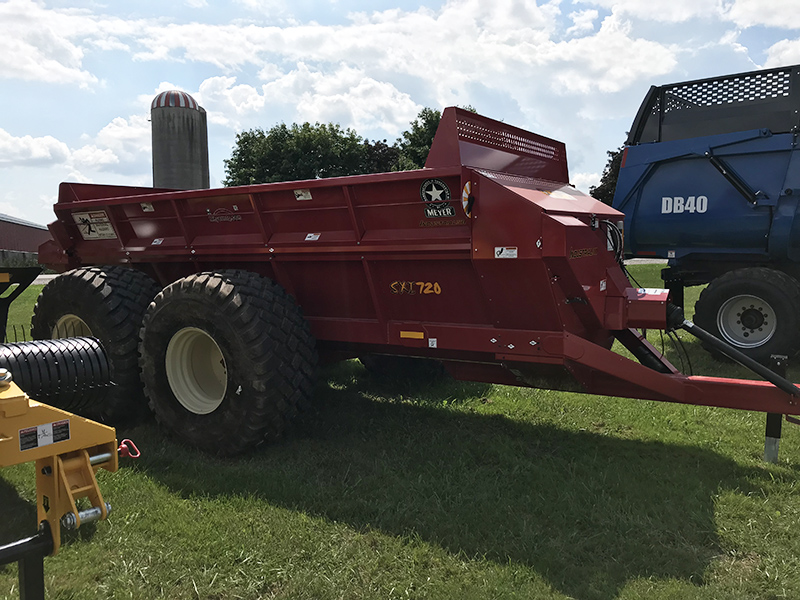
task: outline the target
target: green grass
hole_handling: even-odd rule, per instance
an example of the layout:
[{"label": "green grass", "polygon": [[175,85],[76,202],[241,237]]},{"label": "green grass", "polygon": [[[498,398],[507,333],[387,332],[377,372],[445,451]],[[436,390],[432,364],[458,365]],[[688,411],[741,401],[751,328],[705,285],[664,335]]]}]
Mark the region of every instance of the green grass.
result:
[{"label": "green grass", "polygon": [[[449,381],[426,387],[374,382],[355,361],[325,370],[318,385],[315,408],[284,441],[235,460],[213,459],[176,444],[151,422],[117,434],[134,439],[144,453],[140,461],[125,460],[119,473],[100,472],[101,488],[114,509],[109,521],[82,528],[67,539],[59,555],[45,560],[47,598],[310,599],[435,598],[608,599],[755,599],[800,598],[800,487],[798,483],[800,431],[785,425],[780,464],[762,463],[764,414]],[[32,464],[6,468],[0,472],[0,544],[35,531],[35,489]],[[740,376],[738,368],[708,359],[697,344],[685,342],[696,373]],[[16,598],[16,566],[0,567],[0,597]],[[642,286],[658,286],[658,268],[646,266],[633,271]]]},{"label": "green grass", "polygon": [[21,293],[19,297],[10,304],[8,316],[8,324],[6,330],[6,339],[10,342],[30,340],[30,321],[33,311],[33,307],[40,292],[44,285],[31,285]]}]

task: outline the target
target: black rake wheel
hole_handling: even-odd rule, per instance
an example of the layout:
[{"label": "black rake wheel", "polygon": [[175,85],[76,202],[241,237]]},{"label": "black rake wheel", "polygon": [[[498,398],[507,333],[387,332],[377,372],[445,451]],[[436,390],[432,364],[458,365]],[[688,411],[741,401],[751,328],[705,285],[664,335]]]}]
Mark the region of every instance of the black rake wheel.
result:
[{"label": "black rake wheel", "polygon": [[[730,344],[757,361],[767,365],[772,354],[792,356],[797,350],[800,333],[800,284],[793,278],[782,272],[762,267],[750,267],[729,272],[712,281],[701,294],[695,306],[695,321],[698,326]],[[721,358],[720,354],[712,352],[716,357]]]},{"label": "black rake wheel", "polygon": [[290,422],[310,398],[317,364],[315,344],[308,325],[296,303],[277,283],[254,273],[238,270],[194,274],[175,282],[160,292],[147,312],[142,330],[141,361],[145,392],[158,421],[190,445],[220,456],[234,455],[281,436]]},{"label": "black rake wheel", "polygon": [[45,285],[37,300],[32,319],[32,337],[37,340],[69,338],[79,336],[91,336],[99,339],[108,358],[113,385],[95,396],[96,400],[85,408],[85,415],[107,423],[118,424],[141,419],[149,413],[142,389],[138,361],[139,332],[146,308],[160,288],[153,279],[141,272],[120,266],[80,267],[60,275]]}]

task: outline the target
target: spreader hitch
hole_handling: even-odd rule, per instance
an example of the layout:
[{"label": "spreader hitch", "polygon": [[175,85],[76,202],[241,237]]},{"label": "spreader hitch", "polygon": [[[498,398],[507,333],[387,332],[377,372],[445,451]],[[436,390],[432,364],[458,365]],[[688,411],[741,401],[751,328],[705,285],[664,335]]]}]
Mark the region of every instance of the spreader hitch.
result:
[{"label": "spreader hitch", "polygon": [[682,308],[669,303],[667,310],[667,324],[670,331],[680,329],[686,331],[729,358],[752,371],[781,390],[795,397],[800,397],[800,389],[791,382],[743,353],[734,347],[701,328],[685,317]]}]

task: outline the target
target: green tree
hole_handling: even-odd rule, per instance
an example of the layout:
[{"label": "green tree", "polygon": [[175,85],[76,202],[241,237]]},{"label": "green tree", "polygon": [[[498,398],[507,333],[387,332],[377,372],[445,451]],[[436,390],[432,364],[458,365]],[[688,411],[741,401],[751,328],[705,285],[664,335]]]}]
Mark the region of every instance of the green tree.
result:
[{"label": "green tree", "polygon": [[224,185],[231,186],[403,170],[423,168],[441,117],[440,111],[424,107],[398,141],[391,145],[385,140],[364,140],[351,129],[343,130],[337,124],[279,124],[266,131],[259,128],[238,133],[230,159],[224,160],[225,170]]},{"label": "green tree", "polygon": [[599,186],[590,186],[589,193],[590,195],[608,205],[611,205],[615,194],[618,175],[621,165],[624,149],[624,145],[615,150],[607,152],[608,160],[603,172]]},{"label": "green tree", "polygon": [[398,165],[398,170],[407,170],[423,168],[434,137],[436,133],[441,117],[441,112],[435,109],[423,108],[415,120],[410,123],[410,129],[402,133],[402,138],[399,142],[400,153]]},{"label": "green tree", "polygon": [[366,173],[387,152],[374,149],[374,144],[367,144],[352,129],[342,130],[337,124],[306,124],[276,125],[268,131],[257,129],[239,133],[230,159],[224,161],[226,175],[223,185],[230,186],[327,177]]}]

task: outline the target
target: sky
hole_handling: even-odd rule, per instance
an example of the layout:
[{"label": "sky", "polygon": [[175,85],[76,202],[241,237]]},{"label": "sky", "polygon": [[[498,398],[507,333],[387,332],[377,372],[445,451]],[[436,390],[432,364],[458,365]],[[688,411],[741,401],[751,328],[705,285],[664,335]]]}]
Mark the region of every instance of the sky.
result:
[{"label": "sky", "polygon": [[649,86],[800,63],[800,0],[370,0],[274,0],[72,1],[4,0],[0,8],[0,212],[44,225],[54,219],[52,208],[61,181],[152,186],[150,103],[159,92],[175,88],[190,93],[208,113],[211,186],[222,186],[225,159],[230,157],[237,132],[284,123],[337,123],[371,140],[396,141],[423,107],[472,106],[481,114],[566,143],[572,184],[584,191],[598,183],[609,151],[621,145]]}]

